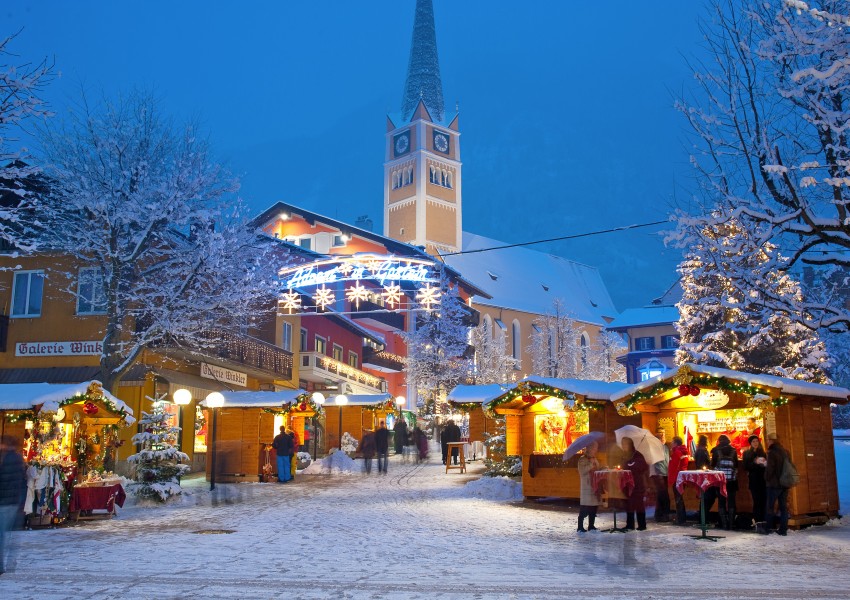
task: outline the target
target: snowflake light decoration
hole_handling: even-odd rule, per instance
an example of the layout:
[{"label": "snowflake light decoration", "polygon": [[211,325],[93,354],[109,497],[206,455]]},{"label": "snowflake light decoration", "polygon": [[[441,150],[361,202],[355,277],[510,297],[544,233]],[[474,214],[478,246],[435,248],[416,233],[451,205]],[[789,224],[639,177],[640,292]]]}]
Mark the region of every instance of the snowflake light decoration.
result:
[{"label": "snowflake light decoration", "polygon": [[402,292],[400,285],[396,284],[392,284],[385,287],[382,296],[387,304],[389,304],[391,308],[395,308],[395,305],[400,303]]},{"label": "snowflake light decoration", "polygon": [[347,276],[352,272],[354,268],[352,264],[348,262],[344,262],[338,266],[338,270],[342,275]]},{"label": "snowflake light decoration", "polygon": [[324,284],[322,287],[316,289],[316,291],[312,297],[318,307],[324,310],[328,306],[335,302],[335,297],[332,289],[327,288]]},{"label": "snowflake light decoration", "polygon": [[281,295],[280,300],[280,305],[284,310],[288,310],[290,314],[300,309],[301,305],[301,299],[300,294],[290,291]]},{"label": "snowflake light decoration", "polygon": [[439,304],[440,300],[441,291],[439,287],[433,287],[429,284],[424,285],[426,286],[420,288],[417,292],[416,297],[418,303],[424,306],[427,310],[431,310],[433,304]]},{"label": "snowflake light decoration", "polygon": [[355,286],[348,288],[346,292],[346,298],[351,302],[355,303],[359,307],[359,302],[368,299],[368,289],[364,286],[358,281]]},{"label": "snowflake light decoration", "polygon": [[384,265],[384,261],[378,260],[371,260],[367,262],[367,267],[371,272],[376,273],[382,269]]}]

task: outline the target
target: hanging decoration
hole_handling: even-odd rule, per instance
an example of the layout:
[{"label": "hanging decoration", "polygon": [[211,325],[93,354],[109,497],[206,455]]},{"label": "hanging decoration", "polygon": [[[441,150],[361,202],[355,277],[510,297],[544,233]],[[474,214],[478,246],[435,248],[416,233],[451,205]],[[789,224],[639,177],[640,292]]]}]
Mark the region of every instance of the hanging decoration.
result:
[{"label": "hanging decoration", "polygon": [[748,408],[757,409],[763,412],[774,412],[776,407],[768,395],[759,393],[747,398],[746,404]]},{"label": "hanging decoration", "polygon": [[358,281],[355,286],[349,287],[346,292],[346,297],[348,301],[354,303],[358,309],[360,302],[368,299],[369,295],[369,290]]},{"label": "hanging decoration", "polygon": [[434,304],[439,304],[440,301],[441,291],[439,287],[432,287],[429,283],[419,289],[416,294],[416,301],[428,310],[432,310]]},{"label": "hanging decoration", "polygon": [[327,307],[335,302],[335,296],[332,289],[327,288],[324,284],[321,287],[317,288],[313,296],[313,299],[315,303],[320,309],[325,310]]},{"label": "hanging decoration", "polygon": [[381,294],[386,304],[388,304],[391,308],[395,308],[396,305],[401,303],[402,291],[400,285],[394,283],[386,286]]},{"label": "hanging decoration", "polygon": [[98,406],[92,402],[88,401],[83,404],[83,411],[86,415],[91,416],[96,415],[99,411]]},{"label": "hanging decoration", "polygon": [[289,315],[301,308],[301,295],[298,293],[291,290],[281,295],[280,300],[280,306],[285,310],[289,311]]},{"label": "hanging decoration", "polygon": [[321,415],[324,411],[321,405],[314,402],[311,394],[306,393],[298,396],[291,402],[285,404],[280,408],[263,408],[264,412],[273,414],[286,416],[295,411],[300,412],[313,412],[317,416]]},{"label": "hanging decoration", "polygon": [[492,411],[500,405],[509,403],[520,398],[529,406],[549,397],[557,398],[565,401],[565,410],[569,410],[566,405],[572,403],[573,411],[601,410],[605,404],[578,398],[573,392],[550,386],[527,381],[521,381],[512,389],[490,402],[487,406],[487,411]]}]

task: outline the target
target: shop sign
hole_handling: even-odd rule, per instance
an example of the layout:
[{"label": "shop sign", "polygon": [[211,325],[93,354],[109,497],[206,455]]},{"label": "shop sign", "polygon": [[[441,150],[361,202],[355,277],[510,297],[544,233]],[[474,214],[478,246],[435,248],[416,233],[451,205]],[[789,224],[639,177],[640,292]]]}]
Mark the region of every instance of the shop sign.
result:
[{"label": "shop sign", "polygon": [[243,387],[247,387],[247,374],[213,365],[205,363],[201,363],[201,377],[210,379],[229,384],[234,384]]},{"label": "shop sign", "polygon": [[392,257],[369,255],[361,257],[314,262],[308,265],[285,270],[280,273],[283,288],[290,289],[332,284],[347,281],[374,280],[383,284],[387,282],[434,283],[439,281],[434,269],[433,263],[415,259],[403,259]]},{"label": "shop sign", "polygon": [[697,400],[698,405],[704,408],[713,410],[727,405],[729,401],[728,395],[724,392],[720,390],[701,390]]},{"label": "shop sign", "polygon": [[56,341],[52,342],[20,342],[15,345],[15,355],[23,357],[64,356],[94,356],[103,354],[103,345],[101,341]]}]

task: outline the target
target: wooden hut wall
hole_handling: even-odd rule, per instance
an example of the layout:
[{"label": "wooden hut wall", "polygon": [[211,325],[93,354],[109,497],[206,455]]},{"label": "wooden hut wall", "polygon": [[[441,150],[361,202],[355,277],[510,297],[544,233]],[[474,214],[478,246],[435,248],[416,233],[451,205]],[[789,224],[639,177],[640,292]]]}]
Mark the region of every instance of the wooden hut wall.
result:
[{"label": "wooden hut wall", "polygon": [[494,419],[488,418],[482,408],[476,408],[469,413],[469,442],[480,441],[485,442],[485,433],[494,434],[496,430],[496,423]]},{"label": "wooden hut wall", "polygon": [[523,495],[530,498],[539,497],[556,497],[579,498],[579,479],[574,460],[572,464],[564,463],[560,455],[535,455],[535,416],[549,413],[538,404],[526,409],[520,420],[521,433],[522,475]]},{"label": "wooden hut wall", "polygon": [[25,419],[19,419],[15,422],[11,422],[7,417],[13,414],[17,414],[17,411],[0,411],[0,439],[6,440],[8,438],[16,438],[18,447],[22,450],[24,446]]},{"label": "wooden hut wall", "polygon": [[800,483],[789,491],[789,513],[794,521],[799,521],[809,514],[823,513],[832,517],[837,516],[839,509],[839,500],[830,408],[827,400],[800,397],[776,409],[776,430],[780,443],[789,453],[800,475]]},{"label": "wooden hut wall", "polygon": [[[346,431],[358,441],[362,440],[364,412],[368,412],[371,419],[371,411],[364,411],[361,406],[345,406],[342,410],[342,428],[343,436]],[[339,448],[339,423],[340,411],[338,407],[331,405],[326,409],[326,430],[328,438],[328,448],[334,447]]]},{"label": "wooden hut wall", "polygon": [[[261,408],[225,408],[219,410],[216,426],[216,440],[212,440],[216,445],[216,479],[221,482],[234,481],[259,481],[260,432]],[[212,461],[207,459],[207,476],[209,477]]]}]

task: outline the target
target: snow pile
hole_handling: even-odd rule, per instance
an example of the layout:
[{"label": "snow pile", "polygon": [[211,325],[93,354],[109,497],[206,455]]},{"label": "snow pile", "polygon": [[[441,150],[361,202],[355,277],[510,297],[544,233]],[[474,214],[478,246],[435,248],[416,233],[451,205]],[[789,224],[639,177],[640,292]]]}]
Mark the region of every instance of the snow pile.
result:
[{"label": "snow pile", "polygon": [[330,455],[318,461],[314,461],[305,469],[300,472],[304,474],[319,474],[342,475],[349,475],[359,471],[354,460],[345,453],[337,450]]},{"label": "snow pile", "polygon": [[451,490],[445,495],[460,497],[469,497],[495,501],[523,501],[522,487],[520,482],[504,476],[494,477],[483,476],[479,479],[469,482],[462,488],[458,490]]}]

